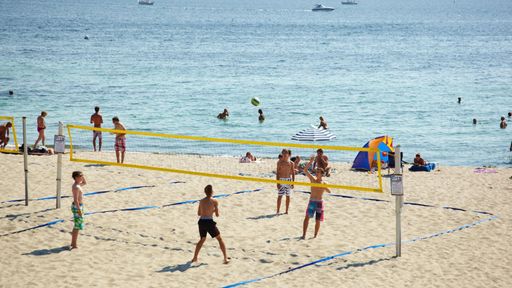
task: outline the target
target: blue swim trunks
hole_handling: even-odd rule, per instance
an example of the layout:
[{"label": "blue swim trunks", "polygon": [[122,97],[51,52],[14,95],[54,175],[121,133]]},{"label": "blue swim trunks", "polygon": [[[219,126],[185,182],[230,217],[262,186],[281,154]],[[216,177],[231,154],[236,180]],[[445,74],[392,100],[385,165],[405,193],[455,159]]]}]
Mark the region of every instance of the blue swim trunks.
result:
[{"label": "blue swim trunks", "polygon": [[307,209],[306,214],[309,218],[313,218],[316,213],[316,220],[323,221],[324,219],[324,208],[323,201],[321,200],[310,200]]}]

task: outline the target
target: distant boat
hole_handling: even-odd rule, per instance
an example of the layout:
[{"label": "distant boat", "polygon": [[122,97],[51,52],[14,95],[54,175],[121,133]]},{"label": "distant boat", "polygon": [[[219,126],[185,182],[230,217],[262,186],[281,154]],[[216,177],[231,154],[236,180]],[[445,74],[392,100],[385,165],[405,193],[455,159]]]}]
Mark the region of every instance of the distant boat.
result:
[{"label": "distant boat", "polygon": [[357,5],[358,3],[354,0],[345,0],[347,1],[342,1],[341,4],[344,5]]},{"label": "distant boat", "polygon": [[153,5],[154,3],[153,1],[149,0],[138,0],[138,4],[143,5]]},{"label": "distant boat", "polygon": [[335,10],[335,9],[331,7],[327,7],[321,4],[316,4],[312,9],[312,11],[327,11],[327,12]]}]

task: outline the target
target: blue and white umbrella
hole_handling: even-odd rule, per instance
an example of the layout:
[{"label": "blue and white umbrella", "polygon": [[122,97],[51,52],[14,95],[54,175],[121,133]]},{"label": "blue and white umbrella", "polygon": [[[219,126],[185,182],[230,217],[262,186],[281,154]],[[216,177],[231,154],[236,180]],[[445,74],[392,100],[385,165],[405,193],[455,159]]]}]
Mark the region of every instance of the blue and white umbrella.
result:
[{"label": "blue and white umbrella", "polygon": [[310,128],[305,129],[295,134],[291,139],[297,141],[328,141],[332,140],[336,138],[336,136],[327,129],[319,129],[314,127],[310,127]]}]

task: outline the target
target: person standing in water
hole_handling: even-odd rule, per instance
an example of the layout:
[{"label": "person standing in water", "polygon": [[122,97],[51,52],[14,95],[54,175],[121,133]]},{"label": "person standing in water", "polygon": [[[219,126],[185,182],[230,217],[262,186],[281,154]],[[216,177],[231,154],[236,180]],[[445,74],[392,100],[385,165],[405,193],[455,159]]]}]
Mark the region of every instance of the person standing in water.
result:
[{"label": "person standing in water", "polygon": [[258,111],[259,115],[258,119],[261,123],[262,122],[265,120],[265,115],[264,117],[262,109],[259,109]]}]

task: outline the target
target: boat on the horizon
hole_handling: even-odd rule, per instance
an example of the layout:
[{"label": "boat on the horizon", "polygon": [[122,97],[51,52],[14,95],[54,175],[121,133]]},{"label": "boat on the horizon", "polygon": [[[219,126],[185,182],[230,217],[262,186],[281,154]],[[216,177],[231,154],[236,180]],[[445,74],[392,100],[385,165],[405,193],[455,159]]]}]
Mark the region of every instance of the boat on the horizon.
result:
[{"label": "boat on the horizon", "polygon": [[149,0],[138,0],[138,4],[143,5],[153,5],[154,3],[153,1]]},{"label": "boat on the horizon", "polygon": [[345,0],[347,1],[342,1],[341,4],[344,5],[357,5],[358,3],[354,0]]},{"label": "boat on the horizon", "polygon": [[316,4],[312,9],[312,11],[324,11],[329,12],[335,10],[334,8],[325,6],[321,4]]}]

